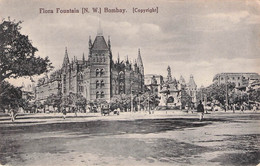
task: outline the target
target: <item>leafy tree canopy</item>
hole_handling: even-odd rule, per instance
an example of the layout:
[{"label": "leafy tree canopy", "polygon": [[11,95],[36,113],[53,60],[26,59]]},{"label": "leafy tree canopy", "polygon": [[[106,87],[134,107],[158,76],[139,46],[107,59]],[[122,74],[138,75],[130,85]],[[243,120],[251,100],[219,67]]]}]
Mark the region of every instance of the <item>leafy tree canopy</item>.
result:
[{"label": "leafy tree canopy", "polygon": [[8,21],[3,21],[0,25],[0,82],[8,78],[16,78],[26,76],[30,77],[34,75],[39,75],[45,72],[47,72],[53,68],[50,61],[48,57],[43,58],[34,56],[38,48],[33,46],[27,35],[20,34],[21,26],[20,26],[21,22]]},{"label": "leafy tree canopy", "polygon": [[18,106],[22,106],[23,102],[22,96],[22,92],[20,87],[15,87],[9,83],[5,81],[2,81],[1,84],[1,89],[5,89],[5,91],[1,92],[0,95],[0,103],[1,109],[7,109],[11,107],[12,108],[17,108]]}]

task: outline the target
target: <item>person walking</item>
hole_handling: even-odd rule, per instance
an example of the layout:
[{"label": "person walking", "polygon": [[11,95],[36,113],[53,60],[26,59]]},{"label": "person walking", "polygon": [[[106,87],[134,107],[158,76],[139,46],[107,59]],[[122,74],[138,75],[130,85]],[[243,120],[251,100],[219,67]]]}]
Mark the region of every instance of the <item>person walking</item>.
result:
[{"label": "person walking", "polygon": [[12,107],[10,111],[11,121],[14,122],[15,120],[15,111]]},{"label": "person walking", "polygon": [[244,112],[244,106],[245,105],[241,104],[240,109],[243,114]]},{"label": "person walking", "polygon": [[195,108],[195,107],[194,103],[191,103],[191,113],[193,113]]},{"label": "person walking", "polygon": [[236,107],[235,103],[234,105],[233,103],[232,108],[233,113],[235,113]]},{"label": "person walking", "polygon": [[197,107],[197,112],[201,114],[200,115],[199,119],[201,122],[204,116],[204,107],[200,99],[200,102]]},{"label": "person walking", "polygon": [[253,107],[253,112],[255,113],[257,109],[256,106],[256,104],[254,104]]},{"label": "person walking", "polygon": [[62,111],[63,115],[63,119],[67,118],[66,117],[66,110],[65,107]]}]

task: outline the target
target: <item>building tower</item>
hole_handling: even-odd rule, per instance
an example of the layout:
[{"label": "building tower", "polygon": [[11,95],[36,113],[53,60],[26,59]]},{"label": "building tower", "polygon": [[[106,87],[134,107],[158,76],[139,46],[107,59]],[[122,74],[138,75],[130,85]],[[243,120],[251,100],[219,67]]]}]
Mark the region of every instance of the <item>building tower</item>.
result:
[{"label": "building tower", "polygon": [[71,81],[68,77],[70,76],[69,67],[70,69],[70,63],[67,50],[67,46],[65,49],[65,53],[62,67],[61,72],[62,72],[61,77],[62,85],[62,89],[61,91],[63,96],[67,95],[69,92],[70,86],[69,88],[70,82]]},{"label": "building tower", "polygon": [[194,80],[194,79],[193,75],[190,75],[190,79],[187,86],[187,91],[190,96],[191,96],[193,104],[194,103],[198,102],[197,101],[196,97],[197,91],[197,86]]},{"label": "building tower", "polygon": [[91,38],[89,41],[89,58],[90,74],[89,79],[90,77],[90,86],[85,88],[89,88],[88,92],[89,94],[88,95],[92,101],[95,100],[103,100],[110,101],[111,93],[110,88],[111,90],[111,56],[112,58],[110,47],[110,39],[108,43],[109,44],[107,44],[103,35],[101,27],[99,27],[96,37],[92,45]]}]

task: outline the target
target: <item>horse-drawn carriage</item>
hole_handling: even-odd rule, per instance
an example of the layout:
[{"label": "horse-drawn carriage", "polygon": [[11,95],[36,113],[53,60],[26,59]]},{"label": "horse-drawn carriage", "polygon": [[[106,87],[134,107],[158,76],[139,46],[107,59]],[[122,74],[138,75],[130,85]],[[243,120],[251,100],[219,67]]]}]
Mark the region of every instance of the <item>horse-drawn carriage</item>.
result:
[{"label": "horse-drawn carriage", "polygon": [[108,115],[110,114],[110,108],[109,104],[105,104],[101,105],[101,115],[105,115],[103,116]]},{"label": "horse-drawn carriage", "polygon": [[104,115],[109,115],[111,111],[112,112],[113,112],[113,114],[119,115],[119,110],[115,110],[113,111],[110,109],[110,105],[108,104],[104,104],[102,105],[101,106],[101,115],[106,116]]}]

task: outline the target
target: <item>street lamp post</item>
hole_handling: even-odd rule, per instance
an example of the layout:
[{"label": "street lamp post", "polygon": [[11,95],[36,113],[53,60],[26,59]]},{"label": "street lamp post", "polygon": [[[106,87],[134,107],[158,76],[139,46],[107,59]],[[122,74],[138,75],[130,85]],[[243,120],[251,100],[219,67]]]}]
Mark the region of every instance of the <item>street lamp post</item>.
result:
[{"label": "street lamp post", "polygon": [[133,110],[133,99],[132,88],[132,84],[131,86],[131,105],[130,112],[134,111]]},{"label": "street lamp post", "polygon": [[225,113],[227,111],[228,107],[228,76],[226,76],[226,106]]}]

